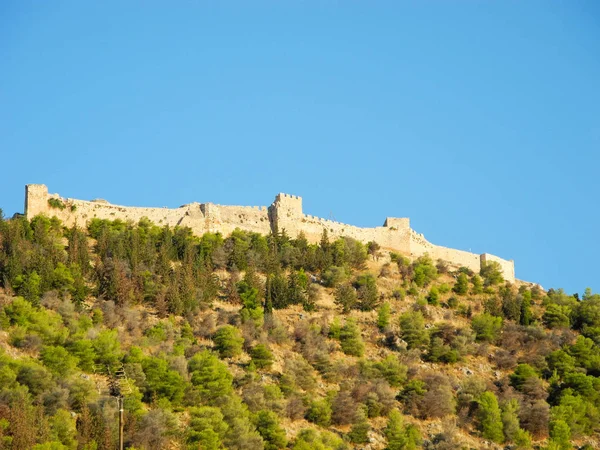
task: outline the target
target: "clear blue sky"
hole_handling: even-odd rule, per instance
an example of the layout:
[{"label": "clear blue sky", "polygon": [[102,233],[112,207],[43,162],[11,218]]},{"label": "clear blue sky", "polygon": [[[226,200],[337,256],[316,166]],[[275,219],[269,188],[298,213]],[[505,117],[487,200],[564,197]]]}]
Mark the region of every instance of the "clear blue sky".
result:
[{"label": "clear blue sky", "polygon": [[578,293],[588,286],[600,291],[599,193],[600,139],[600,1],[473,1],[211,1],[189,0],[49,1],[3,0],[0,7],[0,203],[6,215],[22,210],[25,183],[44,183],[63,196],[87,199],[101,197],[118,204],[175,207],[191,201],[268,206],[278,191],[304,196],[304,212],[362,226],[380,226],[386,216],[410,217],[414,228],[436,244],[515,259],[517,277]]}]

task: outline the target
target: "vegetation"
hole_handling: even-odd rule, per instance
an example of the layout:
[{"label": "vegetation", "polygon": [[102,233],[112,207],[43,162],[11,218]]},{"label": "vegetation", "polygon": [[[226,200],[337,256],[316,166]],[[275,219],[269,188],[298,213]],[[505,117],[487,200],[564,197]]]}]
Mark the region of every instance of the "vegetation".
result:
[{"label": "vegetation", "polygon": [[[254,449],[338,449],[361,448],[416,449],[483,448],[487,445],[515,448],[593,448],[600,426],[600,296],[587,289],[581,296],[522,283],[506,284],[497,263],[487,263],[478,274],[424,256],[415,260],[385,251],[375,242],[364,244],[349,238],[330,240],[325,233],[319,243],[310,243],[301,235],[293,239],[283,231],[267,236],[236,230],[229,237],[210,233],[195,237],[188,228],[159,227],[145,219],[136,224],[94,219],[86,229],[66,228],[55,217],[0,219],[0,449],[115,449],[119,415],[114,398],[119,388],[124,399],[125,448]],[[119,386],[111,384],[117,374],[125,374]]]}]

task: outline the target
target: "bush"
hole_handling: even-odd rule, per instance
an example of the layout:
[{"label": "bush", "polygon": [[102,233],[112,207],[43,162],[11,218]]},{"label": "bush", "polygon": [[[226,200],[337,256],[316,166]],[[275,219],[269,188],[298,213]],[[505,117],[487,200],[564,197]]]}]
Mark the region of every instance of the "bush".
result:
[{"label": "bush", "polygon": [[438,272],[436,267],[430,257],[425,255],[418,258],[412,265],[413,269],[413,280],[418,287],[425,287],[430,283],[437,278]]},{"label": "bush", "polygon": [[332,411],[330,403],[326,398],[321,400],[316,400],[311,402],[305,416],[306,420],[321,426],[326,427],[330,425],[331,421],[331,417]]},{"label": "bush", "polygon": [[230,325],[225,325],[217,330],[213,339],[215,343],[215,348],[219,353],[222,358],[233,357],[240,355],[242,351],[244,340],[240,332],[237,328]]},{"label": "bush", "polygon": [[48,200],[48,205],[52,208],[63,210],[67,207],[66,206],[63,201],[57,198],[51,198],[49,199]]},{"label": "bush", "polygon": [[471,324],[472,329],[476,334],[476,340],[481,341],[493,342],[498,338],[498,334],[502,327],[502,318],[493,316],[487,313],[473,317]]}]

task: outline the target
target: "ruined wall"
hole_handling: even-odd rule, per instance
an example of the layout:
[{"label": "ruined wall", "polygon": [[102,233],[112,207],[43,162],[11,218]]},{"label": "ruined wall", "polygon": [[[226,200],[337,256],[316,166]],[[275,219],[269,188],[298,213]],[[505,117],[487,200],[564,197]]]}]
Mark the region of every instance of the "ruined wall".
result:
[{"label": "ruined wall", "polygon": [[[237,228],[266,235],[276,229],[280,231],[285,230],[289,236],[295,238],[302,232],[309,242],[315,243],[319,241],[325,229],[332,240],[346,236],[363,242],[376,241],[382,248],[401,252],[417,257],[428,254],[435,260],[440,259],[447,261],[456,267],[464,266],[478,272],[485,261],[495,261],[499,263],[507,280],[514,281],[514,262],[488,254],[481,255],[431,244],[424,236],[410,229],[410,219],[388,217],[382,227],[362,228],[304,214],[302,208],[302,197],[280,193],[270,207],[225,206],[208,203],[193,203],[172,209],[162,208],[127,207],[111,204],[105,201],[86,201],[59,197],[59,194],[49,194],[46,185],[26,185],[25,216],[30,219],[39,214],[58,217],[66,226],[85,226],[92,218],[138,222],[145,217],[158,225],[187,226],[198,236],[206,232],[219,232],[226,236]],[[65,205],[64,209],[52,208],[48,202],[51,198],[59,200]]]},{"label": "ruined wall", "polygon": [[460,250],[435,245],[426,240],[423,235],[412,231],[411,234],[410,251],[412,256],[418,257],[428,253],[430,257],[434,259],[441,259],[449,262],[453,265],[458,267],[463,266],[468,268],[476,272],[480,271],[481,262],[480,255]]},{"label": "ruined wall", "polygon": [[332,240],[342,237],[349,237],[364,242],[374,241],[384,248],[407,252],[409,251],[409,237],[410,223],[408,218],[387,218],[384,227],[363,228],[304,214],[302,210],[302,201],[301,197],[285,194],[278,194],[273,204],[269,208],[270,218],[280,232],[285,230],[286,234],[294,238],[303,233],[309,242],[314,243],[319,242],[325,229]]},{"label": "ruined wall", "polygon": [[[206,232],[220,232],[226,235],[231,233],[236,228],[267,234],[271,231],[266,207],[224,206],[208,203],[204,204],[196,203],[187,204],[177,208],[151,208],[114,205],[102,200],[87,201],[60,197],[58,194],[49,194],[46,185],[27,185],[26,190],[25,212],[28,220],[39,214],[58,217],[66,226],[78,225],[84,227],[93,218],[113,220],[117,219],[138,223],[140,219],[146,218],[160,226],[187,226],[196,234],[200,235]],[[47,201],[51,199],[59,200],[65,205],[64,209],[54,208]]]},{"label": "ruined wall", "polygon": [[263,206],[255,206],[251,207],[243,206],[228,206],[209,204],[207,203],[205,208],[207,221],[207,231],[214,232],[219,232],[224,235],[228,235],[237,228],[252,232],[256,232],[262,234],[269,234],[271,230],[267,208]]}]

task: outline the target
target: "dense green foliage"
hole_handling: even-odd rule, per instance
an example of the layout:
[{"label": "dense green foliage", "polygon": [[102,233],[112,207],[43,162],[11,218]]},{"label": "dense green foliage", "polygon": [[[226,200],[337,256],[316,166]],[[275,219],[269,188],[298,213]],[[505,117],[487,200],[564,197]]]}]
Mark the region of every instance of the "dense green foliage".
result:
[{"label": "dense green foliage", "polygon": [[[86,230],[65,227],[57,220],[39,216],[30,221],[23,218],[0,220],[0,449],[114,449],[117,443],[116,394],[124,395],[126,448],[341,449],[372,445],[391,449],[460,448],[487,441],[519,448],[543,447],[561,449],[589,443],[600,431],[600,296],[587,289],[581,297],[521,283],[506,284],[497,263],[485,264],[480,274],[423,256],[413,261],[396,253],[389,255],[374,242],[366,245],[346,237],[331,242],[325,233],[319,243],[311,244],[301,235],[294,239],[282,232],[268,236],[236,230],[228,237],[210,233],[197,237],[185,228],[160,227],[144,219],[137,224],[93,219]],[[422,420],[440,419],[441,428],[425,426]]]}]

